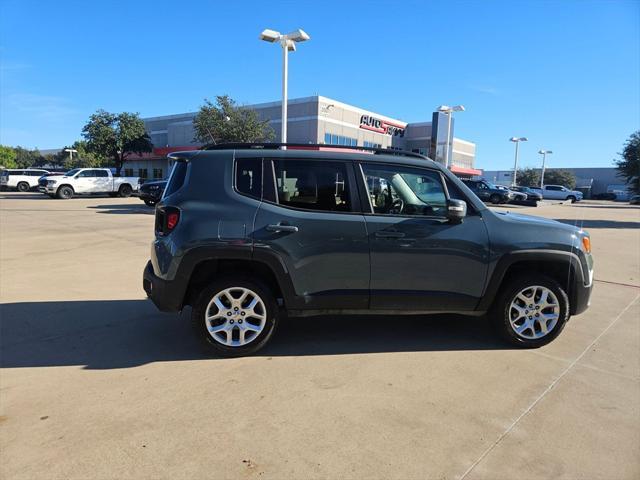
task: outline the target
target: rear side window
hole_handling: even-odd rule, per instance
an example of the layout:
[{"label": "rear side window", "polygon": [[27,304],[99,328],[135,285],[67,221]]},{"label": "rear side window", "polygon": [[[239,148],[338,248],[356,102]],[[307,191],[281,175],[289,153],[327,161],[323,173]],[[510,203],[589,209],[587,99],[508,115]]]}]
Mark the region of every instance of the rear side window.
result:
[{"label": "rear side window", "polygon": [[252,158],[250,159],[238,159],[236,162],[236,170],[235,185],[238,192],[244,195],[260,199],[262,194],[262,159],[258,158]]},{"label": "rear side window", "polygon": [[346,165],[340,162],[322,161],[287,160],[273,160],[274,165],[278,203],[284,206],[313,210],[326,211],[347,212],[351,211],[351,198],[347,175]]},{"label": "rear side window", "polygon": [[105,170],[94,170],[95,176],[98,177],[107,177],[109,176],[107,171]]},{"label": "rear side window", "polygon": [[164,193],[164,197],[168,196],[174,193],[182,187],[185,181],[188,165],[187,161],[181,160],[177,160],[174,164],[169,180]]}]

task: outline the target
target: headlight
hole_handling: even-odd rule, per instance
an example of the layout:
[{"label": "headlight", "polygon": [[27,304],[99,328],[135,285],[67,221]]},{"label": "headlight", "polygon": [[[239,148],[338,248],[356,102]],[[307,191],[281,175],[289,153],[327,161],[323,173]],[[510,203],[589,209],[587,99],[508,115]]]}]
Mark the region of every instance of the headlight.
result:
[{"label": "headlight", "polygon": [[47,180],[47,185],[51,186],[55,184],[57,182],[54,180]]}]

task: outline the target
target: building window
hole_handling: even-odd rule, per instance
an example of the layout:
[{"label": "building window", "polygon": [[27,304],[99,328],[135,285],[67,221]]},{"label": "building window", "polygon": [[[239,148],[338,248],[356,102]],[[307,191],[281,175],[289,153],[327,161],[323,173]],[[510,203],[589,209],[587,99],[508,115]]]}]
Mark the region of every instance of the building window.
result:
[{"label": "building window", "polygon": [[334,145],[353,146],[357,146],[357,139],[355,138],[337,135],[335,134],[325,133],[324,142],[326,144]]},{"label": "building window", "polygon": [[145,168],[140,168],[138,171],[138,176],[143,179],[147,179],[148,177],[148,170]]},{"label": "building window", "polygon": [[364,147],[373,148],[382,148],[382,145],[379,143],[372,142],[368,141],[364,141]]},{"label": "building window", "polygon": [[163,177],[163,169],[161,168],[154,168],[153,171],[153,178],[156,179],[162,179]]},{"label": "building window", "polygon": [[127,177],[132,177],[134,176],[133,169],[131,168],[125,168],[124,171],[124,176]]}]

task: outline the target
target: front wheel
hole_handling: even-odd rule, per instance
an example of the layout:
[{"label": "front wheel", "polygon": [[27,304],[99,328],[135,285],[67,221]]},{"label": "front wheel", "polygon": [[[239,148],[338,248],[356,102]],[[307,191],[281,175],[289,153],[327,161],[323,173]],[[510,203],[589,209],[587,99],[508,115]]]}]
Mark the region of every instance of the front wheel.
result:
[{"label": "front wheel", "polygon": [[129,185],[124,184],[126,185],[121,185],[119,189],[118,190],[118,195],[125,198],[131,196],[132,192],[132,187]]},{"label": "front wheel", "polygon": [[577,200],[575,196],[569,196],[565,199],[571,202],[572,204],[576,202]]},{"label": "front wheel", "polygon": [[17,190],[20,192],[28,192],[30,189],[30,185],[26,182],[21,182],[17,184]]},{"label": "front wheel", "polygon": [[504,292],[499,296],[493,307],[492,316],[498,330],[507,341],[515,346],[527,348],[536,348],[544,345],[555,339],[560,333],[569,319],[569,301],[566,293],[557,281],[549,277],[537,274],[519,276],[510,281]]},{"label": "front wheel", "polygon": [[501,198],[498,194],[494,194],[490,196],[490,202],[493,204],[500,204],[501,202]]},{"label": "front wheel", "polygon": [[74,196],[74,191],[72,187],[68,186],[61,186],[57,191],[57,197],[60,199],[70,199]]},{"label": "front wheel", "polygon": [[192,321],[197,333],[201,336],[215,353],[221,356],[232,357],[248,355],[256,352],[265,346],[271,338],[276,328],[278,320],[278,308],[274,296],[267,287],[256,281],[243,277],[234,276],[214,282],[201,290],[193,306]]}]

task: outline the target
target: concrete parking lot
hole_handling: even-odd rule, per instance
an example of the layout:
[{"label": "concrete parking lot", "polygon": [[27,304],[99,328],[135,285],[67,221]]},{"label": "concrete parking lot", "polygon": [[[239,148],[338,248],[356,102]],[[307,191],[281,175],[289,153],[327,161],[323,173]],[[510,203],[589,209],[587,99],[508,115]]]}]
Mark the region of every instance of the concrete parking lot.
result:
[{"label": "concrete parking lot", "polygon": [[453,317],[291,319],[284,324],[271,345],[254,358],[214,359],[204,350],[191,331],[186,310],[182,315],[160,314],[144,297],[140,282],[153,233],[153,212],[137,199],[81,198],[61,202],[37,194],[0,193],[0,270],[1,330],[0,417],[1,477],[6,479],[173,478],[511,479],[558,478],[634,479],[640,476],[640,207],[600,202],[512,209],[582,225],[591,233],[596,266],[591,309],[572,320],[557,341],[539,350],[515,350],[498,341],[482,320]]}]

